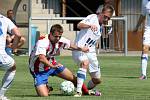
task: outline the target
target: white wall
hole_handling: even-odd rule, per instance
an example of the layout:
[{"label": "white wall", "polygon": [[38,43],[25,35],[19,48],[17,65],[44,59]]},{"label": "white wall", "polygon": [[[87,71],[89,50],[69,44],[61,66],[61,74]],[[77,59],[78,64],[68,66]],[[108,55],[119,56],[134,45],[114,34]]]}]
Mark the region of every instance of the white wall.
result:
[{"label": "white wall", "polygon": [[17,0],[0,0],[0,13],[3,13],[1,14],[6,15],[7,10],[12,9],[13,9],[14,5],[16,1]]}]

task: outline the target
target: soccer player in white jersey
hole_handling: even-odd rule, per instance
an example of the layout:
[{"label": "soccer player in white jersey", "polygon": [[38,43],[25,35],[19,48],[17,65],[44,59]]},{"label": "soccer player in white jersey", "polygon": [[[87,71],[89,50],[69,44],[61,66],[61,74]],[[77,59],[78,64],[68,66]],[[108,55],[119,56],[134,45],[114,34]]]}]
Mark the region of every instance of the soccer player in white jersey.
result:
[{"label": "soccer player in white jersey", "polygon": [[96,14],[93,14],[89,15],[84,19],[80,22],[79,22],[77,26],[80,30],[76,37],[75,41],[76,45],[82,47],[86,46],[89,47],[89,51],[90,52],[86,53],[79,51],[74,51],[72,52],[73,56],[73,58],[77,63],[79,67],[78,71],[77,72],[77,93],[73,96],[78,97],[80,97],[82,94],[81,88],[83,83],[86,78],[86,73],[88,68],[89,68],[89,72],[91,77],[91,79],[88,84],[88,89],[93,89],[96,85],[101,83],[100,76],[101,76],[100,71],[100,66],[99,66],[96,54],[95,45],[96,41],[100,38],[101,34],[101,30],[102,24],[103,24],[107,23],[110,19],[112,15],[114,10],[112,6],[110,5],[105,5],[103,9],[100,13]]},{"label": "soccer player in white jersey", "polygon": [[150,45],[150,0],[142,0],[142,11],[141,11],[142,13],[136,26],[134,30],[134,33],[136,33],[139,27],[145,20],[146,18],[145,27],[145,31],[143,35],[143,45],[141,59],[141,77],[140,75],[139,79],[147,79],[147,74],[146,76],[147,71],[146,73],[147,67],[148,57],[148,53]]},{"label": "soccer player in white jersey", "polygon": [[2,85],[0,89],[0,100],[9,100],[8,98],[4,96],[6,91],[7,91],[11,84],[14,78],[16,70],[16,67],[14,59],[7,54],[5,50],[6,45],[6,41],[7,31],[11,32],[10,33],[15,35],[15,39],[12,45],[12,48],[15,49],[17,48],[17,45],[20,40],[21,35],[18,29],[13,23],[11,20],[0,14],[0,68],[5,69],[6,71],[5,75],[4,76],[2,81]]},{"label": "soccer player in white jersey", "polygon": [[40,38],[37,42],[31,53],[29,61],[29,65],[30,71],[34,79],[35,88],[39,96],[48,96],[50,91],[49,90],[47,87],[48,81],[48,77],[51,76],[57,76],[64,79],[71,81],[75,84],[76,84],[76,78],[69,69],[68,69],[61,64],[57,62],[56,61],[55,56],[59,55],[61,50],[64,49],[78,50],[83,52],[87,52],[89,51],[88,47],[80,47],[75,45],[69,40],[63,37],[61,37],[63,33],[63,29],[61,25],[57,24],[56,24],[51,27],[49,35],[46,37],[40,37]]}]

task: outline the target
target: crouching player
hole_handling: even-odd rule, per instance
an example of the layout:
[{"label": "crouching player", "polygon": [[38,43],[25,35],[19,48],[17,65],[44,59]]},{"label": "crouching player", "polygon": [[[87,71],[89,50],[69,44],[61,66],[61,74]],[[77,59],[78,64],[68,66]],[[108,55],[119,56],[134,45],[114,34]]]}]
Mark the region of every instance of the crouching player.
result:
[{"label": "crouching player", "polygon": [[[29,62],[29,68],[32,75],[34,79],[34,83],[36,91],[39,96],[48,96],[50,91],[49,90],[48,86],[47,88],[48,81],[48,77],[51,76],[57,76],[66,80],[68,80],[72,82],[76,85],[77,80],[76,78],[70,70],[65,67],[61,64],[56,62],[55,57],[55,56],[59,55],[61,50],[64,49],[68,49],[77,50],[85,52],[88,52],[88,48],[87,47],[83,47],[83,48],[78,47],[72,43],[67,39],[63,37],[61,37],[63,33],[63,27],[58,24],[56,24],[52,26],[50,30],[50,34],[46,37],[40,37],[40,38],[37,42],[30,55]],[[88,89],[83,84],[83,92],[86,94],[88,94]]]}]

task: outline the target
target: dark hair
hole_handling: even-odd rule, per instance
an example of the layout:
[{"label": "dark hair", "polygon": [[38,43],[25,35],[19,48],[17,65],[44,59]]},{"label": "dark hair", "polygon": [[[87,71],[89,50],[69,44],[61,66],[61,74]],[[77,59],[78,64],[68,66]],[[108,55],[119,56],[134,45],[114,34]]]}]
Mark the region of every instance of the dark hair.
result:
[{"label": "dark hair", "polygon": [[14,11],[10,9],[10,10],[7,11],[7,15],[11,10],[12,12]]},{"label": "dark hair", "polygon": [[106,11],[110,11],[108,12],[112,13],[114,12],[114,9],[112,5],[107,4],[103,7],[102,12]]},{"label": "dark hair", "polygon": [[51,27],[50,32],[51,33],[53,34],[55,32],[63,33],[63,27],[62,26],[58,24],[55,24]]}]

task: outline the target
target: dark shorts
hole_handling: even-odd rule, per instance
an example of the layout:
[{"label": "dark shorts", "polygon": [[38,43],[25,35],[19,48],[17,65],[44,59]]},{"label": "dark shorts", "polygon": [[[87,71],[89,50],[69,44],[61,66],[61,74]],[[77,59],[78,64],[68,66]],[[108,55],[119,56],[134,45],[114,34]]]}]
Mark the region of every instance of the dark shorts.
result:
[{"label": "dark shorts", "polygon": [[65,68],[66,67],[62,66],[56,69],[50,68],[49,70],[40,72],[39,73],[35,73],[31,72],[32,75],[34,79],[34,82],[35,86],[38,86],[42,84],[47,84],[48,82],[48,77],[50,76],[54,76],[58,74],[64,70]]}]

